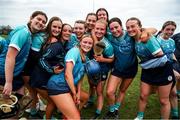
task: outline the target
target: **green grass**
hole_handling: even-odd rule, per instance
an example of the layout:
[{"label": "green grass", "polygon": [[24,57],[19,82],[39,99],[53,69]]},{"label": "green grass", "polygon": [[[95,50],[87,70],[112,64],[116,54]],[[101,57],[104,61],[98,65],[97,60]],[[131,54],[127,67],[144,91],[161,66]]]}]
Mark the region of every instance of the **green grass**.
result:
[{"label": "green grass", "polygon": [[[119,115],[120,117],[120,119],[131,119],[135,118],[138,110],[138,101],[140,93],[140,72],[141,70],[140,67],[138,73],[132,83],[129,87],[124,100],[121,106]],[[156,94],[152,94],[149,98],[145,113],[145,119],[160,119],[160,106],[158,98]],[[83,109],[81,113],[83,119],[84,118],[88,118],[86,119],[92,118],[96,109],[96,105],[92,106],[94,107]],[[105,98],[104,107],[103,107],[101,116],[100,117],[101,119],[105,115],[108,110],[107,101],[106,96]],[[88,91],[88,87],[87,78],[84,79],[83,88]],[[179,105],[180,107],[180,103],[179,101]],[[104,92],[105,94],[105,89]],[[180,115],[180,112],[179,113]]]}]

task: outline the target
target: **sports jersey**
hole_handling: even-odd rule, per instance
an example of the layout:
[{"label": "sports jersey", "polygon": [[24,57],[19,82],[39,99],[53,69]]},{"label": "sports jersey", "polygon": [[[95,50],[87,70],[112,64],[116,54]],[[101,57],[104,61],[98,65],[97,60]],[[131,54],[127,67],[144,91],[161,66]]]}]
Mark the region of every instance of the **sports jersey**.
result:
[{"label": "sports jersey", "polygon": [[173,54],[175,50],[175,44],[174,40],[170,38],[166,40],[164,39],[159,35],[157,38],[158,41],[165,55],[167,55],[168,61],[173,62]]},{"label": "sports jersey", "polygon": [[142,62],[144,62],[154,58],[156,58],[153,56],[162,50],[159,43],[158,43],[157,39],[153,36],[151,36],[149,40],[145,43],[139,42],[135,42],[135,49],[137,54],[141,61]]},{"label": "sports jersey", "polygon": [[176,48],[174,53],[176,57],[176,58],[180,63],[180,33],[178,33],[174,35],[173,34],[172,38],[175,42],[175,44]]},{"label": "sports jersey", "polygon": [[[75,47],[74,47],[68,51],[65,57],[65,62],[72,62],[74,66],[72,73],[73,75],[74,85],[77,85],[79,80],[83,77],[84,73],[85,73],[84,64],[81,59],[79,48]],[[67,83],[65,79],[65,70],[63,71],[57,75],[53,75],[48,82],[47,86],[48,88],[48,89],[52,90],[56,88],[58,89],[62,89],[61,88],[57,86],[61,86],[61,84]]]},{"label": "sports jersey", "polygon": [[18,26],[20,27],[16,27],[13,31],[12,30],[6,39],[7,43],[7,45],[4,49],[6,50],[1,54],[3,55],[0,55],[0,75],[1,77],[5,77],[5,60],[6,54],[8,49],[8,45],[10,47],[16,48],[14,49],[18,50],[18,53],[15,60],[16,61],[15,64],[14,71],[13,75],[16,76],[20,74],[23,68],[28,56],[30,48],[32,41],[32,36],[30,31],[29,30],[28,26]]},{"label": "sports jersey", "polygon": [[54,66],[60,65],[64,66],[64,63],[65,51],[61,43],[59,42],[56,42],[52,43],[48,46],[46,48],[43,52],[41,57],[40,58],[39,63],[40,67],[47,71],[49,73],[53,74],[54,72]]},{"label": "sports jersey", "polygon": [[45,42],[46,39],[47,41],[47,35],[45,33],[42,32],[34,34],[32,40],[33,38],[32,43],[31,49],[34,51],[39,52],[43,43]]},{"label": "sports jersey", "polygon": [[123,35],[119,37],[115,37],[110,33],[107,34],[107,37],[108,39],[112,45],[114,50],[114,54],[115,58],[113,68],[114,68],[120,72],[126,70],[135,64],[137,64],[137,59],[135,51],[135,40],[131,37],[130,37],[126,31],[123,31]]},{"label": "sports jersey", "polygon": [[[108,42],[107,38],[103,37],[100,41],[105,43],[105,47],[102,53],[103,57],[106,58],[113,58],[114,56],[114,52],[113,47],[109,41]],[[99,63],[101,67],[101,71],[104,72],[110,72],[108,71],[112,68],[110,68],[110,64],[109,63],[99,62]]]}]

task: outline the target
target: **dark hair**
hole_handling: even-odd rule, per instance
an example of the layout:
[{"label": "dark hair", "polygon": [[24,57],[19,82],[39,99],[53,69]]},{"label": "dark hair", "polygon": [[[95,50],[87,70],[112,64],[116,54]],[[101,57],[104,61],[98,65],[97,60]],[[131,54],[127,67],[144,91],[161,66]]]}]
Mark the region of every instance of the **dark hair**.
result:
[{"label": "dark hair", "polygon": [[[60,21],[62,24],[62,20],[58,17],[54,16],[55,17],[52,17],[49,21],[47,26],[45,30],[46,36],[47,34],[47,37],[43,46],[42,49],[45,49],[46,48],[48,44],[50,44],[51,41],[48,41],[50,40],[48,39],[52,37],[51,30],[52,23],[55,21]],[[60,33],[57,37],[56,35],[55,38],[59,40],[60,38]]]},{"label": "dark hair", "polygon": [[91,15],[96,17],[96,21],[97,19],[97,17],[95,13],[88,13],[86,17],[86,21],[88,17],[91,16]]},{"label": "dark hair", "polygon": [[33,18],[37,16],[37,15],[41,15],[45,16],[46,20],[46,23],[48,21],[48,17],[47,17],[46,13],[45,13],[41,11],[36,11],[32,13],[31,18]]},{"label": "dark hair", "polygon": [[113,18],[111,18],[108,23],[108,27],[112,22],[118,22],[120,26],[122,26],[122,22],[119,18],[115,17]]},{"label": "dark hair", "polygon": [[104,8],[99,8],[96,12],[96,16],[98,16],[98,12],[101,11],[105,11],[107,16],[107,23],[109,20],[109,16],[108,11]]},{"label": "dark hair", "polygon": [[[47,14],[46,16],[46,13],[45,13],[41,11],[35,11],[35,13],[34,11],[30,17],[30,19],[34,19],[33,18],[39,15],[41,15],[45,16],[46,20],[46,24],[48,20]],[[29,28],[31,23],[30,22],[30,20],[27,24]]]},{"label": "dark hair", "polygon": [[82,20],[77,20],[76,19],[75,24],[78,23],[83,24],[86,29],[86,22]]},{"label": "dark hair", "polygon": [[134,17],[129,18],[126,22],[126,23],[131,20],[136,20],[139,27],[142,28],[142,26],[141,22],[138,18]]},{"label": "dark hair", "polygon": [[62,37],[63,28],[67,25],[71,27],[72,31],[73,30],[72,26],[70,24],[66,23],[65,23],[62,25],[62,29],[60,35]]},{"label": "dark hair", "polygon": [[53,22],[55,21],[59,21],[63,24],[61,19],[58,17],[55,16],[51,18],[48,23],[46,28],[46,32],[49,34],[50,34],[51,37],[50,31],[51,33],[51,27]]},{"label": "dark hair", "polygon": [[162,31],[167,27],[165,26],[171,25],[175,26],[176,29],[176,23],[173,21],[166,21],[163,25],[160,31],[155,35],[156,37],[162,33]]},{"label": "dark hair", "polygon": [[161,29],[161,31],[165,29],[166,26],[171,25],[175,26],[176,29],[176,23],[173,21],[166,21],[163,25]]}]

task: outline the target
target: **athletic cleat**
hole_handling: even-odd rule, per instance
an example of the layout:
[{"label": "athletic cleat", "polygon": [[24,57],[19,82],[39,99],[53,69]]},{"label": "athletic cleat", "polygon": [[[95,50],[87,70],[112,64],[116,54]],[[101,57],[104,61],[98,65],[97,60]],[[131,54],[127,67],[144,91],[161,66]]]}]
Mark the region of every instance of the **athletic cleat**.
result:
[{"label": "athletic cleat", "polygon": [[119,112],[120,111],[116,110],[114,112],[116,119],[120,118],[119,117]]},{"label": "athletic cleat", "polygon": [[42,112],[41,114],[38,110],[35,114],[31,114],[29,115],[29,119],[43,119],[43,117]]},{"label": "athletic cleat", "polygon": [[133,120],[143,120],[143,117],[137,117]]},{"label": "athletic cleat", "polygon": [[113,112],[108,111],[104,117],[104,119],[116,119],[117,115],[116,117],[115,111]]},{"label": "athletic cleat", "polygon": [[92,102],[88,102],[82,107],[87,108],[91,107],[95,104]]},{"label": "athletic cleat", "polygon": [[179,117],[177,116],[172,116],[171,119],[174,120],[179,120]]},{"label": "athletic cleat", "polygon": [[95,113],[95,114],[93,118],[94,119],[98,119],[100,115],[100,114]]}]

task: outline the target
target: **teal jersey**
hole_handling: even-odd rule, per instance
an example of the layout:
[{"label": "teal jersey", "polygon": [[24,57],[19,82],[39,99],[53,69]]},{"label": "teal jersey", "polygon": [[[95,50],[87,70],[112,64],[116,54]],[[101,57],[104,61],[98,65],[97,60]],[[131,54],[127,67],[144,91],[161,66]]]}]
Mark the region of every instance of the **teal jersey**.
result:
[{"label": "teal jersey", "polygon": [[45,33],[41,32],[42,33],[37,33],[33,35],[32,44],[31,49],[34,51],[39,52],[41,48],[42,44],[44,44],[45,40],[47,40],[47,35]]},{"label": "teal jersey", "polygon": [[139,42],[135,42],[135,49],[137,54],[141,61],[142,62],[147,61],[154,58],[154,55],[161,51],[162,50],[159,43],[158,43],[157,39],[153,36],[151,36],[149,40],[145,43]]},{"label": "teal jersey", "polygon": [[[68,51],[65,57],[65,62],[72,62],[74,66],[72,73],[73,75],[74,85],[77,85],[79,81],[83,76],[85,72],[84,65],[84,64],[81,59],[79,48],[75,47],[74,47]],[[65,75],[65,70],[63,71],[57,75],[53,75],[48,82],[48,89],[53,89],[50,87],[54,85],[54,84],[58,85],[56,84],[66,83],[65,77],[64,73]]]},{"label": "teal jersey", "polygon": [[[103,37],[103,39],[99,40],[105,43],[105,47],[102,53],[103,57],[106,58],[113,58],[114,56],[114,52],[113,47],[109,41],[108,42],[107,38]],[[102,72],[110,72],[108,71],[112,68],[111,67],[110,63],[99,62]]]},{"label": "teal jersey", "polygon": [[108,40],[107,38],[103,37],[103,39],[99,41],[101,41],[105,43],[105,47],[102,53],[105,58],[110,58],[114,57],[114,52],[113,48],[111,44]]},{"label": "teal jersey", "polygon": [[70,37],[70,40],[67,42],[66,42],[64,46],[65,46],[66,51],[70,50],[72,48],[77,45],[79,45],[79,41],[77,37],[73,32]]},{"label": "teal jersey", "polygon": [[72,33],[70,39],[70,43],[73,47],[77,45],[79,45],[80,40],[77,38],[76,34]]},{"label": "teal jersey", "polygon": [[5,50],[5,46],[7,48],[6,42],[7,43],[5,39],[6,38],[4,38],[0,36],[0,55],[4,53],[2,52],[7,50]]},{"label": "teal jersey", "polygon": [[126,31],[123,31],[123,35],[119,37],[115,37],[110,33],[107,34],[107,37],[111,44],[112,44],[114,51],[114,56],[115,58],[113,68],[115,68],[115,69],[120,71],[121,72],[126,70],[127,71],[130,67],[135,65],[136,63],[137,65],[137,59],[135,51],[135,40],[131,37],[130,37]]},{"label": "teal jersey", "polygon": [[5,60],[8,49],[8,45],[10,47],[16,48],[14,49],[18,50],[18,55],[16,57],[14,71],[14,76],[16,76],[20,74],[23,69],[25,63],[27,59],[29,52],[32,41],[31,31],[30,33],[28,26],[21,26],[16,28],[12,31],[11,31],[6,40],[7,44],[5,48],[4,48],[5,50],[1,56],[0,57],[0,76],[5,77]]},{"label": "teal jersey", "polygon": [[160,36],[158,36],[157,39],[165,55],[167,55],[168,60],[171,62],[173,62],[173,56],[175,49],[175,44],[174,40],[170,38],[166,40],[164,39]]}]

